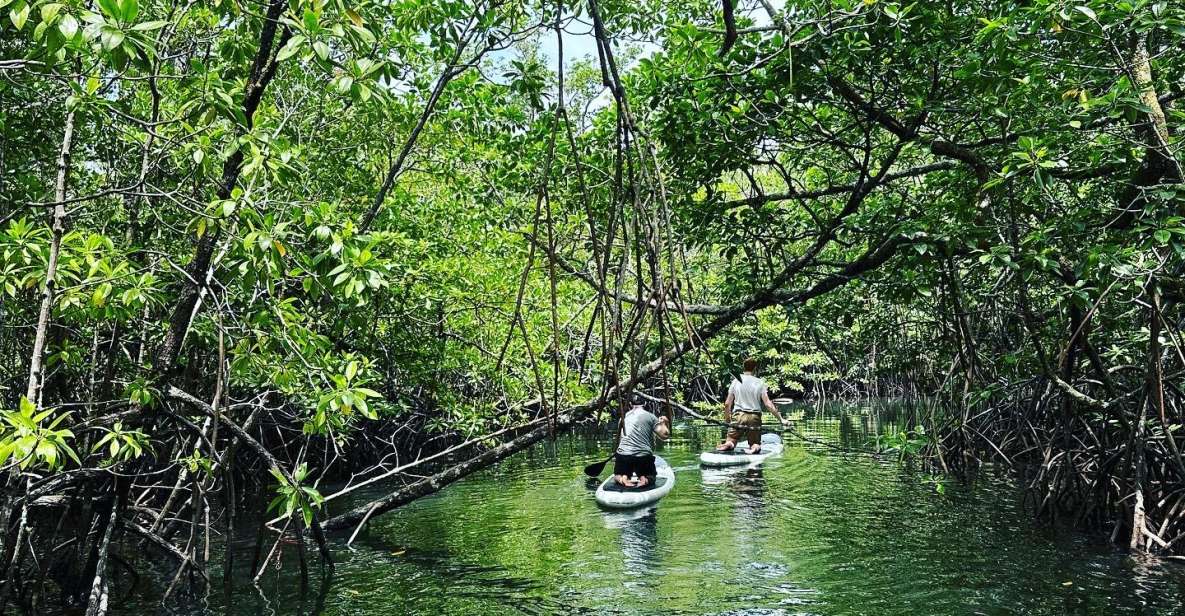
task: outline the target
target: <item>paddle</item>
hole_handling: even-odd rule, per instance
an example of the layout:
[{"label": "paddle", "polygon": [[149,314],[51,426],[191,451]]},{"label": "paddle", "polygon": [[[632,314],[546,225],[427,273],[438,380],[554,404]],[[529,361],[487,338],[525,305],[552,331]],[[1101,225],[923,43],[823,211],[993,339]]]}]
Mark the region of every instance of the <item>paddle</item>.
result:
[{"label": "paddle", "polygon": [[613,458],[615,454],[610,454],[610,456],[604,461],[588,465],[584,469],[584,473],[591,478],[599,478],[599,476],[603,471],[605,467]]},{"label": "paddle", "polygon": [[[621,412],[618,419],[617,429],[612,448],[612,452],[607,459],[601,462],[588,465],[584,469],[584,473],[589,477],[597,480],[609,461],[613,460],[617,448],[620,442],[624,425],[624,417],[626,409],[623,399],[621,401]],[[617,383],[616,377],[613,377],[613,383]]]}]

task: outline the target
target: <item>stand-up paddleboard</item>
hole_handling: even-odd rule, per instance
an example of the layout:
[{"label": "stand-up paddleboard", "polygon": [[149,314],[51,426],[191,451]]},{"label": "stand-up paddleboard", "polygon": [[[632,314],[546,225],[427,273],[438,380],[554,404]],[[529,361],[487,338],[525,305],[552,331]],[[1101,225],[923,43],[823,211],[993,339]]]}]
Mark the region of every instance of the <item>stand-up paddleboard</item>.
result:
[{"label": "stand-up paddleboard", "polygon": [[783,444],[780,436],[772,433],[764,433],[761,440],[762,444],[760,452],[754,455],[747,454],[748,441],[743,438],[737,442],[734,449],[726,452],[714,451],[707,451],[700,454],[700,463],[706,466],[717,467],[760,463],[770,457],[780,455],[783,450]]},{"label": "stand-up paddleboard", "polygon": [[656,502],[669,493],[675,484],[675,477],[673,469],[663,458],[656,456],[655,463],[657,474],[654,484],[641,488],[629,488],[618,484],[612,476],[605,480],[597,489],[595,495],[596,502],[603,507],[618,509],[625,509],[638,507]]}]

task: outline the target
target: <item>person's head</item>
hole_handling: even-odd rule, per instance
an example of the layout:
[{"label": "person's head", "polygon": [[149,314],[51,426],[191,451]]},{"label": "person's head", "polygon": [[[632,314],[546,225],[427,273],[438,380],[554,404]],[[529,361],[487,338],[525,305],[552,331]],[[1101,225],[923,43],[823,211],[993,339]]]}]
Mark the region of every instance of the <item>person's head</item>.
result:
[{"label": "person's head", "polygon": [[757,367],[757,359],[750,357],[743,360],[743,368],[745,372],[756,373]]},{"label": "person's head", "polygon": [[644,406],[645,402],[645,398],[638,392],[635,391],[630,393],[630,399],[629,399],[631,407],[639,407]]}]

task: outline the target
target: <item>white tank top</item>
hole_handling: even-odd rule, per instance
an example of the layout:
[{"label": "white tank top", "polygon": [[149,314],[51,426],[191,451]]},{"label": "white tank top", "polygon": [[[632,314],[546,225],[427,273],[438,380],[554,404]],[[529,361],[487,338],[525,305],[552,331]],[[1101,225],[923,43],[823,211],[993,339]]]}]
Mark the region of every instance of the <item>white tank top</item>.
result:
[{"label": "white tank top", "polygon": [[766,384],[762,379],[750,374],[743,374],[740,381],[733,380],[728,391],[734,397],[734,408],[739,411],[760,412],[763,406],[762,401],[767,388]]}]

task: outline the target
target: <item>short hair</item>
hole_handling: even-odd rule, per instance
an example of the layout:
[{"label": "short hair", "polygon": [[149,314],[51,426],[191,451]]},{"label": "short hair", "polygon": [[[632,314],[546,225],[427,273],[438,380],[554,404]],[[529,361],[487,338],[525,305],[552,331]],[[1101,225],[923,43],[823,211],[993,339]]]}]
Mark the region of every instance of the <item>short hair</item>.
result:
[{"label": "short hair", "polygon": [[756,371],[758,363],[755,358],[750,357],[744,359],[743,364],[744,370],[748,372],[752,372]]},{"label": "short hair", "polygon": [[638,391],[634,391],[630,393],[629,400],[632,406],[644,406],[645,399]]}]

